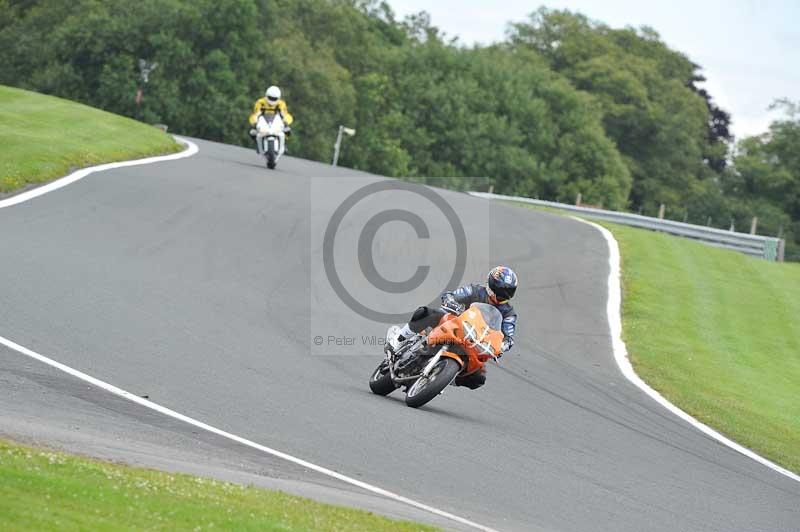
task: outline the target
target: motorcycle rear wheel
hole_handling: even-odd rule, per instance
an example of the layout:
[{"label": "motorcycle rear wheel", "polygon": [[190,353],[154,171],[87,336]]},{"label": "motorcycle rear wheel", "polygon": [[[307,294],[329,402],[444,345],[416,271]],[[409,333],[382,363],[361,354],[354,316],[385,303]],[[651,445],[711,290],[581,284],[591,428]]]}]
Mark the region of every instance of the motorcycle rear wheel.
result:
[{"label": "motorcycle rear wheel", "polygon": [[386,366],[386,361],[384,360],[379,365],[370,377],[369,384],[371,390],[374,394],[385,396],[394,391],[397,387],[394,382],[393,382]]},{"label": "motorcycle rear wheel", "polygon": [[421,377],[411,385],[408,390],[405,401],[408,407],[417,408],[422,406],[433,399],[452,382],[461,370],[461,365],[453,359],[448,357],[442,357],[431,370],[428,377]]}]

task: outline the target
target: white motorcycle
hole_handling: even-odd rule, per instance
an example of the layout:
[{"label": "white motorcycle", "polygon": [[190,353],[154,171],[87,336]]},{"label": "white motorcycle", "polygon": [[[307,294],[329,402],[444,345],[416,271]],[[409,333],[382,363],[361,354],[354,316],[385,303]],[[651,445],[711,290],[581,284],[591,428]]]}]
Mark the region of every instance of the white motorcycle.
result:
[{"label": "white motorcycle", "polygon": [[256,142],[259,152],[266,158],[266,164],[269,169],[274,169],[278,161],[285,151],[285,125],[280,113],[269,112],[265,112],[258,117],[256,125]]}]

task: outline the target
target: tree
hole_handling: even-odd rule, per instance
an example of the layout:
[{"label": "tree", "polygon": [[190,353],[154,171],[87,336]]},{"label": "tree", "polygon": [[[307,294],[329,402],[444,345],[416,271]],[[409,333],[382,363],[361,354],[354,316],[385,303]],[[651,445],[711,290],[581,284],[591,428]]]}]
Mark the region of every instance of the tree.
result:
[{"label": "tree", "polygon": [[[528,22],[513,25],[508,33],[512,47],[534,49],[543,56],[554,70],[562,74],[578,88],[594,96],[602,112],[605,131],[621,152],[633,178],[630,201],[632,207],[653,210],[661,203],[680,206],[686,203],[699,182],[710,177],[720,169],[720,158],[724,159],[724,149],[717,146],[725,125],[723,115],[714,117],[708,101],[691,88],[691,80],[697,80],[696,65],[683,55],[668,48],[651,28],[615,30],[579,14],[542,8],[531,15]],[[715,124],[714,136],[708,131],[711,123]]]},{"label": "tree", "polygon": [[733,136],[730,131],[731,117],[729,113],[718,107],[706,89],[697,86],[697,84],[706,81],[705,77],[698,72],[702,69],[699,65],[692,62],[695,72],[687,86],[705,100],[708,111],[707,134],[707,145],[704,154],[704,158],[711,169],[720,174],[724,171],[727,164],[727,156]]},{"label": "tree", "polygon": [[766,134],[744,139],[738,143],[734,158],[734,166],[726,173],[723,185],[726,195],[731,199],[732,209],[737,217],[747,219],[758,215],[762,234],[783,235],[787,241],[787,255],[794,260],[800,259],[800,171],[800,104],[780,99],[770,108],[783,110],[786,117],[774,121]]}]

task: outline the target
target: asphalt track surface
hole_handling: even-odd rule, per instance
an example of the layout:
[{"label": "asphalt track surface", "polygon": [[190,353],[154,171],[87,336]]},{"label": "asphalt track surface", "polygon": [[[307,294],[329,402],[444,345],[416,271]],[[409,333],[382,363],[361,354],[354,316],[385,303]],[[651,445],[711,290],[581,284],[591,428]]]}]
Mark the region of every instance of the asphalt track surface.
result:
[{"label": "asphalt track surface", "polygon": [[[474,392],[452,387],[422,410],[407,409],[399,392],[384,399],[368,393],[367,376],[381,358],[379,346],[315,346],[312,337],[337,331],[382,336],[386,327],[359,316],[330,295],[322,266],[321,230],[347,194],[380,178],[287,157],[270,173],[250,150],[197,140],[201,152],[191,158],[103,172],[20,205],[0,210],[0,335],[86,373],[216,427],[477,522],[500,530],[615,531],[791,531],[800,529],[800,485],[714,441],[667,412],[623,378],[614,362],[605,311],[608,269],[606,242],[594,228],[566,218],[497,204],[453,192],[438,191],[461,217],[470,245],[464,280],[479,280],[493,263],[513,264],[523,285],[515,301],[520,316],[518,342],[500,367],[490,367],[487,386]],[[450,527],[459,525],[375,496],[149,411],[0,346],[0,433],[94,455],[267,486]],[[424,257],[414,251],[414,233],[395,221],[376,233],[372,248],[377,269],[388,279],[407,279]],[[340,269],[341,280],[366,304],[401,312],[433,299],[434,290],[421,302],[419,293],[386,295],[359,285],[359,269]],[[422,247],[434,282],[453,271],[452,237],[435,229]],[[370,213],[356,207],[337,233],[337,260],[347,261],[347,240],[356,238]],[[366,204],[426,209],[424,199],[400,190]]]}]

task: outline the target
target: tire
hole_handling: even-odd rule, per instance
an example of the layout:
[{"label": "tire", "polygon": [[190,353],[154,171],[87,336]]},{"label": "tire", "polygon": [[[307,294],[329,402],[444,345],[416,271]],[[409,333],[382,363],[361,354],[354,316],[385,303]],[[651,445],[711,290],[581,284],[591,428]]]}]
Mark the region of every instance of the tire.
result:
[{"label": "tire", "polygon": [[408,390],[405,401],[408,406],[414,408],[421,407],[433,399],[452,382],[461,370],[461,365],[453,359],[448,357],[442,357],[432,369],[429,377],[426,383],[420,378],[411,385]]},{"label": "tire", "polygon": [[372,392],[378,395],[385,396],[394,391],[397,387],[392,380],[387,368],[386,367],[386,361],[382,361],[373,373],[369,380],[369,385]]},{"label": "tire", "polygon": [[267,163],[267,167],[270,169],[275,169],[276,165],[276,158],[275,141],[269,140],[267,143],[266,157]]}]

